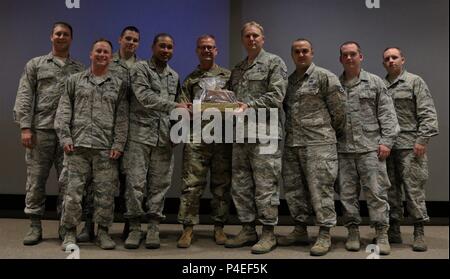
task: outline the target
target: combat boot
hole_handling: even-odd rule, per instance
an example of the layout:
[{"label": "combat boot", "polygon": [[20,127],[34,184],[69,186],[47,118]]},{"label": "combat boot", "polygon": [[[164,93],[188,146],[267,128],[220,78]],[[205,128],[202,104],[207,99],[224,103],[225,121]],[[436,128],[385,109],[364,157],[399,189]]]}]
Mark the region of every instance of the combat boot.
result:
[{"label": "combat boot", "polygon": [[281,246],[289,246],[298,244],[303,245],[309,245],[309,240],[308,236],[307,227],[306,225],[296,225],[293,231],[287,235],[286,236],[282,236],[277,238],[277,244]]},{"label": "combat boot", "polygon": [[255,244],[258,240],[258,236],[255,227],[255,223],[244,223],[241,230],[237,235],[232,238],[228,238],[226,241],[224,246],[227,248],[238,248],[246,246],[251,246]]},{"label": "combat boot", "polygon": [[139,248],[142,237],[141,225],[139,219],[130,219],[128,223],[130,227],[130,231],[128,234],[128,236],[125,241],[124,246],[127,249],[135,249]]},{"label": "combat boot", "polygon": [[160,248],[159,228],[159,221],[154,220],[150,220],[148,227],[145,243],[145,247],[148,249],[156,249]]},{"label": "combat boot", "polygon": [[223,224],[216,224],[214,227],[214,240],[217,245],[224,245],[227,239],[227,237],[225,233],[224,232],[223,228]]},{"label": "combat boot", "polygon": [[31,222],[29,230],[24,238],[23,243],[25,245],[35,245],[42,241],[42,232],[41,217],[39,216],[31,216],[30,218]]},{"label": "combat boot", "polygon": [[388,227],[380,226],[376,226],[376,245],[379,247],[380,251],[380,255],[389,255],[391,250],[390,247],[389,240],[387,232],[388,231]]},{"label": "combat boot", "polygon": [[359,251],[360,249],[360,234],[358,225],[351,225],[347,228],[348,230],[348,236],[345,245],[346,250],[351,251]]},{"label": "combat boot", "polygon": [[187,248],[191,245],[193,237],[193,225],[184,225],[183,228],[183,232],[177,243],[177,247],[180,248]]},{"label": "combat boot", "polygon": [[313,246],[310,251],[310,255],[313,256],[322,256],[326,254],[330,251],[331,247],[331,241],[330,228],[326,227],[320,227],[319,232],[318,238]]},{"label": "combat boot", "polygon": [[277,242],[276,238],[274,234],[274,226],[270,225],[263,225],[262,234],[260,239],[259,240],[256,244],[252,246],[251,252],[254,254],[264,254],[269,252],[276,248]]},{"label": "combat boot", "polygon": [[108,233],[108,228],[99,225],[98,228],[97,236],[96,241],[97,246],[105,250],[110,250],[115,248],[116,244],[112,239]]},{"label": "combat boot", "polygon": [[62,250],[66,252],[66,248],[70,245],[76,245],[76,227],[74,227],[69,229],[66,228],[65,231],[66,232],[64,238],[63,242],[61,246]]},{"label": "combat boot", "polygon": [[402,244],[402,240],[400,228],[400,223],[397,221],[392,221],[390,224],[388,231],[388,238],[390,243]]},{"label": "combat boot", "polygon": [[423,223],[415,223],[414,226],[414,234],[413,251],[419,252],[423,252],[427,251],[427,246],[425,242],[424,230],[424,226]]},{"label": "combat boot", "polygon": [[95,223],[92,222],[92,218],[88,217],[87,217],[83,228],[80,233],[77,237],[77,242],[81,243],[84,242],[88,242],[92,241],[95,237],[95,233],[94,231],[95,227]]}]

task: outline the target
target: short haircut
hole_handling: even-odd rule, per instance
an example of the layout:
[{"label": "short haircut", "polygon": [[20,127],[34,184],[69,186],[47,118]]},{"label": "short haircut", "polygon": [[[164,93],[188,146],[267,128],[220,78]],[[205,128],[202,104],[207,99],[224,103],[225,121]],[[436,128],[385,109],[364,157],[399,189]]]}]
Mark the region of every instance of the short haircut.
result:
[{"label": "short haircut", "polygon": [[342,50],[341,50],[343,46],[353,44],[357,46],[357,49],[360,54],[362,53],[362,50],[359,44],[360,43],[358,43],[354,41],[347,41],[343,43],[342,43],[339,49],[340,51],[340,55],[342,55]]},{"label": "short haircut", "polygon": [[58,26],[62,26],[68,28],[70,31],[70,37],[73,38],[73,29],[71,25],[69,23],[61,21],[58,21],[53,24],[52,30],[52,34],[53,36],[54,29]]},{"label": "short haircut", "polygon": [[105,42],[109,44],[111,48],[111,51],[113,51],[113,46],[111,42],[112,41],[107,40],[109,39],[102,38],[98,38],[100,39],[95,40],[92,45],[91,49],[92,51],[95,45],[96,44],[100,42]]},{"label": "short haircut", "polygon": [[124,37],[122,36],[124,35],[126,31],[131,31],[135,32],[139,34],[139,38],[140,36],[140,32],[138,28],[134,26],[126,26],[122,31],[120,37]]},{"label": "short haircut", "polygon": [[310,40],[309,40],[305,38],[299,38],[295,40],[292,42],[291,49],[291,53],[293,50],[293,45],[295,42],[299,42],[304,41],[309,43],[312,51],[313,47],[313,45]]},{"label": "short haircut", "polygon": [[258,23],[254,21],[250,21],[250,22],[245,23],[242,28],[241,31],[241,37],[243,36],[244,32],[247,27],[253,26],[259,29],[260,30],[262,35],[264,35],[264,28]]},{"label": "short haircut", "polygon": [[391,49],[395,49],[399,51],[401,57],[404,58],[403,52],[402,49],[401,49],[398,47],[387,47],[383,52],[383,56],[384,58],[384,54],[387,50]]},{"label": "short haircut", "polygon": [[159,33],[156,35],[155,36],[153,40],[152,46],[155,46],[159,39],[163,37],[169,37],[172,41],[173,43],[174,41],[174,40],[172,36],[170,34],[166,33]]},{"label": "short haircut", "polygon": [[200,36],[197,39],[197,40],[196,44],[198,45],[201,40],[206,39],[214,39],[212,40],[216,41],[216,39],[214,35],[208,34],[204,34]]}]

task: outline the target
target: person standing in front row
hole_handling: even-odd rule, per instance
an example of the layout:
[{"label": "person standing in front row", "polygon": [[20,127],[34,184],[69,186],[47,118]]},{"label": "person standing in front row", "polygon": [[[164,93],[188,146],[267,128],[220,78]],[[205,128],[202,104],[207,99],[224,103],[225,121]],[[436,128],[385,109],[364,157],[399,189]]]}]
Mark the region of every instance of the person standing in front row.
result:
[{"label": "person standing in front row", "polygon": [[398,122],[393,103],[381,78],[365,71],[360,67],[364,57],[358,42],[349,41],[342,44],[340,48],[340,61],[343,66],[344,71],[340,78],[341,83],[345,89],[347,114],[345,131],[338,139],[338,154],[339,166],[338,191],[343,209],[344,224],[348,230],[348,235],[345,246],[348,251],[360,251],[360,243],[359,225],[361,221],[359,209],[359,198],[362,187],[367,203],[371,224],[376,229],[376,243],[379,247],[381,256],[391,253],[387,233],[389,226],[389,205],[387,199],[387,191],[390,185],[387,173],[385,160],[389,155],[399,130]]},{"label": "person standing in front row", "polygon": [[345,104],[345,94],[337,76],[327,70],[317,66],[313,62],[314,52],[311,42],[306,39],[297,39],[292,44],[291,53],[296,69],[289,79],[288,87],[284,104],[286,115],[286,128],[285,145],[283,155],[283,176],[285,195],[291,214],[296,224],[295,229],[288,235],[277,239],[279,246],[287,246],[299,243],[309,244],[307,229],[307,224],[312,214],[312,208],[316,217],[316,223],[320,226],[319,235],[316,242],[310,251],[311,255],[318,256],[324,255],[331,249],[331,242],[330,229],[336,225],[336,216],[334,204],[334,185],[338,172],[338,160],[336,134],[340,135],[344,132],[346,115]]},{"label": "person standing in front row", "polygon": [[[253,245],[251,252],[257,254],[268,253],[276,247],[276,239],[274,233],[274,228],[278,221],[279,190],[279,180],[281,176],[281,154],[280,143],[283,136],[281,120],[283,100],[286,92],[287,82],[287,68],[283,60],[278,56],[265,51],[263,47],[265,40],[263,26],[253,21],[244,24],[241,33],[241,40],[248,56],[232,70],[229,87],[234,92],[239,103],[239,111],[244,112],[249,109],[262,109],[266,111],[266,119],[258,119],[258,128],[267,131],[275,129],[277,136],[271,140],[279,141],[273,153],[265,154],[261,151],[268,147],[270,143],[263,143],[252,135],[247,135],[244,143],[234,143],[232,154],[232,185],[231,194],[236,207],[239,219],[243,225],[241,230],[237,236],[228,239],[225,243],[225,247],[230,248],[242,247],[248,245]],[[270,126],[270,117],[268,112],[270,108],[278,110],[279,118],[274,128]],[[259,240],[256,230],[256,219],[263,224],[262,234]],[[251,143],[254,139],[256,143]]]},{"label": "person standing in front row", "polygon": [[61,221],[67,230],[62,246],[63,251],[71,244],[76,244],[76,229],[81,220],[82,210],[82,197],[88,182],[88,178],[91,178],[94,207],[93,221],[98,224],[96,244],[103,249],[115,249],[115,243],[109,235],[108,231],[113,222],[114,212],[114,196],[118,182],[118,158],[122,155],[127,138],[128,128],[128,103],[126,97],[126,83],[111,74],[108,69],[112,56],[112,43],[105,39],[99,39],[93,43],[90,55],[91,67],[86,71],[70,76],[66,84],[66,90],[60,101],[55,122],[55,127],[66,154],[65,158],[68,174],[68,182],[64,200],[64,207]]}]

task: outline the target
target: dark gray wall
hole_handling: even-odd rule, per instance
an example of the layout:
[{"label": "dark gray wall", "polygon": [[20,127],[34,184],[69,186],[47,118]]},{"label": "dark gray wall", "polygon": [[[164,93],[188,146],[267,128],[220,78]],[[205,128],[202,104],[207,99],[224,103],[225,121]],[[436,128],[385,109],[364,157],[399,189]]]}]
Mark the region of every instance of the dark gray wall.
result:
[{"label": "dark gray wall", "polygon": [[448,174],[449,164],[448,144],[449,140],[449,117],[448,113],[449,99],[449,55],[449,2],[445,0],[424,1],[420,0],[380,0],[380,9],[367,9],[365,0],[244,0],[231,2],[231,12],[233,20],[230,32],[230,64],[234,65],[244,57],[243,47],[237,47],[240,43],[240,29],[243,23],[252,20],[259,22],[265,28],[265,49],[281,56],[288,66],[291,73],[295,68],[290,56],[290,47],[293,40],[300,37],[309,38],[313,43],[315,50],[315,63],[338,74],[343,71],[338,60],[340,43],[351,39],[360,43],[365,57],[363,68],[380,76],[386,75],[381,63],[382,51],[388,46],[398,46],[404,49],[407,60],[406,66],[409,71],[422,76],[429,86],[435,101],[440,125],[440,135],[432,140],[429,146],[429,160],[430,178],[427,185],[427,200],[436,201],[449,201],[449,178]]},{"label": "dark gray wall", "polygon": [[[19,78],[27,59],[50,52],[49,31],[51,23],[57,20],[71,21],[75,29],[72,55],[87,64],[90,42],[100,36],[110,38],[115,43],[122,27],[130,24],[138,26],[142,32],[142,40],[139,55],[148,59],[151,39],[158,32],[167,32],[174,35],[176,45],[175,54],[171,64],[184,78],[197,63],[194,51],[196,36],[205,33],[212,33],[217,36],[220,49],[218,63],[230,68],[243,58],[244,53],[240,43],[240,27],[245,21],[256,20],[264,26],[266,34],[266,49],[280,55],[287,63],[290,71],[294,70],[289,51],[291,40],[300,37],[308,37],[315,45],[315,63],[340,74],[341,69],[338,59],[338,45],[347,40],[355,40],[361,43],[365,56],[364,68],[379,75],[385,75],[381,63],[381,52],[387,45],[397,45],[404,49],[408,60],[407,69],[422,76],[427,82],[435,99],[439,117],[441,133],[429,146],[430,168],[430,178],[427,188],[427,199],[434,201],[448,201],[448,64],[448,0],[423,1],[417,0],[380,0],[381,8],[369,10],[365,6],[365,0],[221,0],[180,0],[176,1],[134,0],[81,0],[81,10],[66,10],[65,0],[6,0],[0,2],[0,36],[2,40],[0,47],[3,58],[0,64],[0,80],[2,87],[0,98],[1,155],[0,170],[0,194],[24,194],[25,180],[24,150],[19,143],[19,129],[12,121],[12,112]],[[181,158],[177,149],[173,186],[168,193],[168,197],[178,197],[179,191]],[[57,194],[54,174],[52,172],[47,189],[49,194]]]},{"label": "dark gray wall", "polygon": [[[0,83],[2,87],[0,97],[0,125],[2,133],[0,140],[1,151],[0,170],[0,194],[25,194],[25,180],[26,172],[24,160],[24,148],[21,147],[19,129],[13,122],[12,111],[16,95],[19,78],[27,61],[33,57],[51,52],[50,35],[52,23],[61,20],[71,23],[74,29],[74,39],[70,54],[87,65],[90,46],[95,39],[102,37],[110,39],[117,51],[117,41],[121,31],[126,25],[135,25],[141,30],[141,45],[138,51],[139,57],[147,59],[150,55],[150,48],[154,35],[161,32],[166,32],[172,35],[175,41],[174,56],[170,63],[183,79],[199,64],[195,52],[195,41],[198,36],[206,33],[215,34],[219,48],[218,63],[228,67],[229,23],[229,0],[189,0],[169,1],[147,0],[81,0],[81,9],[66,9],[65,0],[2,0],[0,4],[0,35],[1,41],[0,50],[3,56],[0,66]],[[174,186],[168,196],[178,196],[180,180],[180,152],[177,152],[177,160],[174,178]],[[55,173],[51,173],[46,193],[53,195],[57,193]]]}]

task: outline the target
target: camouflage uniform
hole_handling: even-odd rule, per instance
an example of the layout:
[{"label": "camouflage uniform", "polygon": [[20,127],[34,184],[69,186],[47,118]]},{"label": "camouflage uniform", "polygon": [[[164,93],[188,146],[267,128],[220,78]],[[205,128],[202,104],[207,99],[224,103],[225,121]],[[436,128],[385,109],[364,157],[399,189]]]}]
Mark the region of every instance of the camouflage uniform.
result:
[{"label": "camouflage uniform", "polygon": [[71,76],[66,83],[66,91],[60,101],[55,122],[55,127],[62,144],[73,144],[75,148],[74,152],[66,156],[68,176],[68,183],[64,201],[62,223],[68,230],[80,224],[82,211],[81,203],[83,192],[86,188],[88,179],[92,178],[92,189],[94,197],[94,222],[104,227],[108,227],[112,224],[114,215],[114,194],[117,188],[117,161],[109,158],[111,149],[123,152],[127,137],[128,127],[128,103],[126,99],[126,84],[109,72],[101,78],[95,77],[89,70]]},{"label": "camouflage uniform", "polygon": [[[76,73],[83,70],[83,64],[68,58],[64,65],[50,53],[50,54],[34,58],[27,63],[20,80],[17,96],[14,108],[14,119],[19,125],[21,129],[28,128],[32,130],[35,144],[32,149],[27,148],[25,159],[27,167],[26,198],[25,202],[26,206],[24,211],[28,215],[34,215],[43,216],[45,208],[45,185],[52,165],[54,164],[58,178],[63,168],[63,152],[54,129],[54,120],[59,100],[64,91],[64,83],[70,74]],[[60,214],[60,206],[64,190],[60,188],[60,192],[57,205],[58,215]]]},{"label": "camouflage uniform", "polygon": [[[128,103],[131,93],[131,89],[130,70],[125,62],[121,60],[119,52],[113,54],[111,63],[109,65],[109,70],[112,75],[120,79],[126,83],[127,89],[127,99]],[[86,193],[83,200],[83,212],[86,216],[94,214],[93,213],[94,208],[93,205],[94,198],[92,188],[88,186]],[[119,194],[121,198],[124,196],[125,188],[125,179],[123,171],[121,171],[123,167],[123,157],[120,157],[118,161],[119,163],[119,179],[120,185]],[[60,177],[60,181],[64,181],[67,172],[64,168]],[[141,60],[137,57],[135,57],[136,61],[137,62]],[[123,204],[118,206],[124,206]]]},{"label": "camouflage uniform", "polygon": [[[207,176],[209,170],[210,172],[210,190],[212,194],[211,207],[212,209],[211,216],[214,222],[224,224],[228,216],[230,198],[231,178],[231,144],[221,143],[213,143],[209,144],[203,143],[187,143],[184,148],[183,155],[183,186],[180,198],[180,207],[178,215],[178,221],[185,225],[196,225],[199,221],[199,212],[200,200],[207,183]],[[192,103],[195,99],[199,99],[202,92],[200,82],[202,78],[211,77],[219,77],[227,81],[230,75],[230,71],[215,65],[210,70],[204,71],[198,68],[190,74],[186,79],[183,85],[180,97],[180,101],[184,103]]]},{"label": "camouflage uniform", "polygon": [[[257,218],[263,225],[276,225],[278,221],[279,189],[279,179],[281,175],[281,151],[279,147],[273,154],[261,154],[261,148],[265,148],[269,144],[258,143],[233,143],[232,160],[232,186],[231,193],[240,221],[244,223],[254,222]],[[277,108],[279,113],[278,132],[278,140],[282,140],[282,103],[286,92],[287,82],[287,67],[281,58],[262,49],[251,65],[248,65],[247,60],[242,61],[233,69],[229,83],[230,89],[234,91],[238,100],[245,103],[251,108],[255,109],[262,108]],[[270,129],[269,115],[267,112],[266,131]]]},{"label": "camouflage uniform", "polygon": [[168,65],[162,73],[158,73],[153,57],[150,61],[142,61],[135,64],[131,71],[132,88],[134,93],[131,97],[130,104],[130,127],[128,141],[123,161],[123,168],[126,175],[126,190],[125,195],[127,210],[125,217],[131,219],[138,218],[146,214],[142,203],[145,192],[147,192],[148,217],[159,221],[164,219],[163,211],[165,195],[170,187],[173,167],[172,158],[172,147],[170,139],[170,112],[177,106],[175,101],[180,90],[179,75]]},{"label": "camouflage uniform", "polygon": [[391,154],[387,161],[387,167],[389,176],[392,186],[388,192],[389,203],[391,208],[390,213],[391,220],[400,222],[403,218],[403,206],[402,189],[404,190],[407,202],[407,208],[409,213],[413,218],[415,222],[420,222],[429,221],[425,201],[425,185],[428,178],[428,173],[427,156],[419,157],[414,154],[413,148],[415,143],[423,145],[427,145],[431,137],[435,136],[439,133],[437,115],[433,100],[429,90],[425,82],[419,76],[409,73],[405,69],[397,79],[392,82],[385,80],[388,91],[393,100],[401,130],[395,143]]},{"label": "camouflage uniform", "polygon": [[338,191],[343,208],[344,216],[344,224],[348,226],[361,224],[358,201],[362,186],[367,202],[371,223],[378,227],[387,227],[389,223],[389,205],[387,201],[387,191],[390,186],[387,174],[385,161],[379,160],[377,153],[380,143],[391,149],[399,130],[398,123],[393,103],[382,80],[375,75],[362,70],[356,81],[351,84],[345,84],[343,74],[340,79],[346,91],[347,105],[347,113],[345,133],[338,140],[339,164],[339,182]]},{"label": "camouflage uniform", "polygon": [[345,98],[344,91],[337,77],[329,71],[311,64],[302,80],[295,71],[290,77],[284,105],[286,116],[286,130],[285,147],[283,157],[283,175],[286,199],[292,216],[297,223],[306,224],[311,215],[311,204],[316,214],[316,221],[319,226],[332,227],[336,224],[336,215],[334,205],[334,184],[337,177],[338,167],[336,132],[340,133],[344,132],[345,122]]}]

